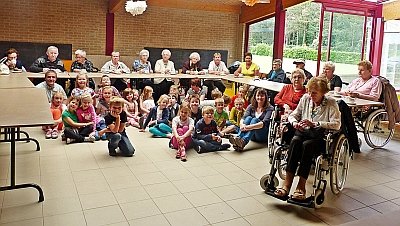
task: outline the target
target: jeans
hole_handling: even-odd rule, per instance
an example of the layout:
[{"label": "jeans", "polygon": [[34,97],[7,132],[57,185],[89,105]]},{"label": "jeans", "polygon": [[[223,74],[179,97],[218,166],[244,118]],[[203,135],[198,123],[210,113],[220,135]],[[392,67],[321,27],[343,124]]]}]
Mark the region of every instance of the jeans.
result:
[{"label": "jeans", "polygon": [[78,129],[76,128],[69,127],[65,127],[64,132],[65,137],[68,138],[74,139],[76,143],[79,143],[84,142],[84,138],[90,134],[93,130],[93,126],[91,124],[90,126],[86,126]]},{"label": "jeans", "polygon": [[[248,131],[240,131],[238,135],[241,138],[246,142],[246,144],[251,140],[258,142],[267,142],[267,138],[269,127],[268,129],[268,125],[264,125],[264,127],[259,129],[256,129]],[[250,125],[255,124],[261,121],[261,120],[255,117],[248,116],[244,119],[243,123],[246,125]]]},{"label": "jeans", "polygon": [[156,136],[163,137],[167,137],[167,134],[171,133],[172,131],[171,127],[163,123],[161,123],[149,128],[149,132]]},{"label": "jeans", "polygon": [[109,140],[108,145],[109,152],[115,152],[115,151],[118,146],[123,156],[131,157],[134,154],[135,150],[130,141],[125,131],[124,131],[120,133],[106,133],[107,139]]},{"label": "jeans", "polygon": [[201,147],[202,151],[202,153],[217,151],[222,149],[221,146],[221,142],[214,141],[214,140],[209,142],[202,140],[200,140],[193,138],[193,144]]}]

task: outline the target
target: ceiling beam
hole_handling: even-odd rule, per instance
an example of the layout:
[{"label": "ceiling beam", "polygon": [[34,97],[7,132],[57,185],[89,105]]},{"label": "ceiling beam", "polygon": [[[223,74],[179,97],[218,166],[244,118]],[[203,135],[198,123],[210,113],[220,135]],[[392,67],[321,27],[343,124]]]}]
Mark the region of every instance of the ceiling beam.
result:
[{"label": "ceiling beam", "polygon": [[210,11],[225,12],[235,13],[239,14],[240,12],[240,5],[231,5],[221,4],[209,3],[205,4],[201,2],[192,1],[184,0],[147,0],[147,4],[150,6],[155,6],[171,8],[185,9],[196,10]]},{"label": "ceiling beam", "polygon": [[111,13],[115,13],[122,9],[123,8],[125,4],[125,0],[109,0],[108,8],[108,12]]},{"label": "ceiling beam", "polygon": [[[275,13],[275,8],[276,0],[271,0],[270,3],[264,4],[254,4],[256,5],[250,7],[248,6],[243,5],[241,8],[241,14],[239,20],[240,23],[246,23],[260,19],[266,17]],[[284,0],[283,2],[282,0],[283,9],[287,9],[287,8],[310,0]]]}]

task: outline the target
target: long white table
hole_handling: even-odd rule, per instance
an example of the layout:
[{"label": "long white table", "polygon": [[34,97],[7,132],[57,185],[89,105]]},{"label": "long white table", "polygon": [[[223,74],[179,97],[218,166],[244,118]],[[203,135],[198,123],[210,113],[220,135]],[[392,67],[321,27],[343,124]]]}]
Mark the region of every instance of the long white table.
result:
[{"label": "long white table", "polygon": [[[242,77],[234,76],[233,74],[223,75],[217,75],[209,74],[201,75],[179,74],[172,75],[168,74],[155,73],[145,74],[137,73],[133,73],[125,74],[106,74],[111,78],[139,79],[152,78],[169,78],[173,79],[186,78],[214,79],[221,79],[237,83],[247,84],[259,87],[278,92],[282,89],[285,84],[283,83],[279,83],[271,81],[263,80],[258,80],[260,79],[255,80],[251,77],[246,76]],[[23,73],[19,73],[18,76],[23,76],[29,78],[44,78],[44,73],[35,73],[25,72]],[[77,77],[77,73],[71,73],[66,72],[62,73],[58,73],[58,78],[68,78],[73,79]],[[99,78],[103,76],[103,73],[88,73],[88,78]]]},{"label": "long white table", "polygon": [[[0,112],[0,128],[4,129],[9,131],[10,139],[6,138],[3,142],[11,142],[11,156],[10,161],[11,161],[10,184],[9,186],[0,187],[0,191],[32,187],[38,190],[39,194],[39,202],[44,201],[44,197],[43,192],[40,186],[34,183],[18,184],[15,183],[15,163],[16,141],[19,141],[15,134],[17,130],[22,127],[32,127],[50,125],[54,123],[52,116],[49,109],[47,98],[43,89],[31,88],[19,88],[14,88],[0,89],[0,106],[2,106],[2,110]],[[35,139],[29,138],[29,139],[33,140]]]}]

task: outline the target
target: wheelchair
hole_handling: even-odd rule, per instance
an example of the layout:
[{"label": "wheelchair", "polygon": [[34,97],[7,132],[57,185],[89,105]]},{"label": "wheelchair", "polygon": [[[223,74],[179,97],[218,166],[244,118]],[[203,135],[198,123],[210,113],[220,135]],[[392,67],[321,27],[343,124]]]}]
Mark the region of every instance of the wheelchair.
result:
[{"label": "wheelchair", "polygon": [[[284,201],[294,204],[310,208],[320,208],[325,200],[325,192],[327,185],[326,175],[329,175],[330,188],[333,194],[337,195],[343,190],[346,180],[349,168],[350,158],[352,158],[352,154],[346,136],[340,131],[327,131],[324,139],[326,142],[326,146],[325,151],[315,158],[315,163],[313,187],[312,195],[301,201],[290,198]],[[260,186],[265,192],[267,194],[275,197],[274,193],[279,184],[279,180],[276,176],[277,171],[282,180],[286,175],[286,161],[289,145],[283,144],[285,145],[277,145],[274,151],[271,167],[269,173],[263,176],[260,180]]]},{"label": "wheelchair", "polygon": [[367,111],[363,108],[356,107],[352,107],[352,112],[354,116],[357,132],[363,133],[366,143],[372,148],[381,148],[385,146],[392,138],[394,134],[394,128],[390,129],[389,127],[388,114],[386,110],[381,106],[371,106]]}]

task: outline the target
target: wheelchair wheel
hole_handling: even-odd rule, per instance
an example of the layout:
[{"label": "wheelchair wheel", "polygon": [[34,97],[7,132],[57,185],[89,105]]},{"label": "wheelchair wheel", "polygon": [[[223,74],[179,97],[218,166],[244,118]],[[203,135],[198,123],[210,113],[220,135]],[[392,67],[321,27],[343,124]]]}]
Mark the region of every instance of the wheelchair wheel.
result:
[{"label": "wheelchair wheel", "polygon": [[[260,180],[260,184],[261,188],[265,191],[269,186],[274,188],[278,186],[279,184],[278,178],[274,176],[274,177],[271,182],[271,175],[267,174],[263,176]],[[272,183],[269,185],[267,184]]]},{"label": "wheelchair wheel", "polygon": [[276,136],[278,129],[279,125],[275,120],[275,112],[273,112],[271,117],[274,119],[270,122],[268,136],[268,149],[269,159],[269,163],[272,164],[274,152],[275,147],[275,143]]},{"label": "wheelchair wheel", "polygon": [[387,112],[383,109],[378,109],[370,114],[367,118],[366,121],[364,131],[364,136],[367,144],[372,148],[380,148],[384,146],[392,139],[394,132],[394,127],[393,129],[389,129],[389,125],[388,116]]},{"label": "wheelchair wheel", "polygon": [[314,207],[316,208],[320,208],[322,205],[325,199],[324,193],[323,189],[318,189],[315,191],[314,202]]},{"label": "wheelchair wheel", "polygon": [[279,147],[279,149],[275,152],[278,154],[277,159],[276,166],[279,177],[283,180],[287,179],[286,178],[287,157],[288,153],[288,149],[283,147]]},{"label": "wheelchair wheel", "polygon": [[340,134],[335,143],[334,146],[332,162],[332,166],[330,174],[330,185],[332,193],[336,195],[342,191],[347,177],[349,167],[350,159],[350,150],[349,146],[348,141],[344,134]]}]

